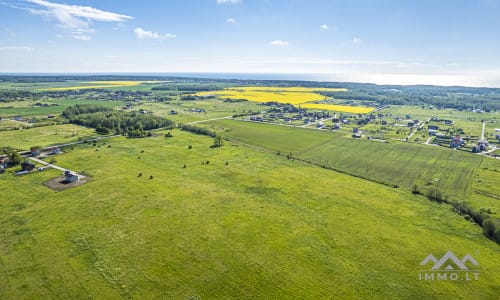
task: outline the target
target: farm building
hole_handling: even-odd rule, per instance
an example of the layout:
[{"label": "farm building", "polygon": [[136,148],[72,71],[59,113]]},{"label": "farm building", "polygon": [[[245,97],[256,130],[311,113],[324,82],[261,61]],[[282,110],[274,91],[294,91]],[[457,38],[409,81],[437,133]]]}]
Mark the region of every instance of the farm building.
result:
[{"label": "farm building", "polygon": [[75,182],[77,182],[79,179],[79,175],[73,172],[69,171],[64,171],[65,181],[70,183]]},{"label": "farm building", "polygon": [[26,161],[21,164],[22,171],[25,171],[29,172],[35,169],[35,164],[29,161]]},{"label": "farm building", "polygon": [[4,174],[5,172],[5,170],[3,166],[0,166],[0,174]]}]

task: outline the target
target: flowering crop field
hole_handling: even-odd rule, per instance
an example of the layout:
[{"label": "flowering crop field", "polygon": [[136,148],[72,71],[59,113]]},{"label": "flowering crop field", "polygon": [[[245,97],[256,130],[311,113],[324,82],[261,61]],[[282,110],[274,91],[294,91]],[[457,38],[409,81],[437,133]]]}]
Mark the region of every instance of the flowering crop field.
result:
[{"label": "flowering crop field", "polygon": [[72,90],[90,89],[107,88],[120,87],[135,86],[139,85],[143,83],[149,83],[149,81],[94,81],[90,82],[79,82],[80,85],[74,86],[61,87],[45,88],[41,90],[48,91]]},{"label": "flowering crop field", "polygon": [[195,95],[202,96],[215,95],[222,98],[235,99],[243,99],[255,102],[272,102],[287,103],[306,108],[325,110],[329,110],[341,112],[356,113],[367,113],[373,110],[373,108],[368,107],[311,103],[317,101],[322,101],[328,99],[328,97],[320,94],[319,92],[346,92],[348,89],[340,88],[316,88],[294,87],[234,87],[219,91],[200,92]]}]

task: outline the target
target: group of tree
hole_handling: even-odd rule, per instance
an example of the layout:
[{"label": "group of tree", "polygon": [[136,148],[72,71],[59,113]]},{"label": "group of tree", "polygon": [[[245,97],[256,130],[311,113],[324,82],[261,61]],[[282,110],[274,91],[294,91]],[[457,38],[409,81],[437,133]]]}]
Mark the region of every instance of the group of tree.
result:
[{"label": "group of tree", "polygon": [[184,124],[185,125],[181,125],[181,129],[192,133],[209,136],[214,138],[218,135],[216,133],[208,129],[203,127],[199,127],[194,125]]},{"label": "group of tree", "polygon": [[138,112],[132,112],[116,111],[109,108],[97,105],[75,105],[65,109],[63,116],[67,118],[71,123],[88,127],[95,128],[97,133],[104,134],[119,134],[126,135],[130,137],[143,137],[147,136],[149,130],[161,128],[173,128],[174,122],[170,120],[149,114],[142,114]]}]

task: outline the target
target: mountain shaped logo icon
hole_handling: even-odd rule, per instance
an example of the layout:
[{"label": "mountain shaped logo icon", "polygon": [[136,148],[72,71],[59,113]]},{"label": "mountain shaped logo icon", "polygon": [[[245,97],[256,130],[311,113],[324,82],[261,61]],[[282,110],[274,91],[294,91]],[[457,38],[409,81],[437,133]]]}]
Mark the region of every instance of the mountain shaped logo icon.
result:
[{"label": "mountain shaped logo icon", "polygon": [[429,254],[419,265],[423,266],[427,265],[430,261],[434,263],[431,269],[434,270],[442,270],[442,269],[450,271],[453,270],[468,270],[468,267],[464,264],[468,262],[475,266],[479,265],[475,259],[469,254],[468,254],[461,260],[456,257],[451,251],[448,251],[443,257],[438,260],[433,254]]}]

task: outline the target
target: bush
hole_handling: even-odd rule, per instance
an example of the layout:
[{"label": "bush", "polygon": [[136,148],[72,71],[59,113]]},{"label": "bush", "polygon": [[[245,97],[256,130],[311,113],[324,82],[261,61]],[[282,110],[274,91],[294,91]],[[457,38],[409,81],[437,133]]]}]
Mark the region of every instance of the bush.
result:
[{"label": "bush", "polygon": [[427,198],[433,201],[435,201],[439,203],[443,202],[445,199],[442,193],[439,189],[433,188],[431,188],[427,193]]},{"label": "bush", "polygon": [[216,133],[208,129],[191,125],[182,125],[181,128],[183,130],[188,131],[192,133],[209,136],[212,137],[216,137]]},{"label": "bush", "polygon": [[412,193],[415,194],[421,194],[420,188],[419,188],[417,184],[415,184],[412,189]]},{"label": "bush", "polygon": [[488,218],[484,220],[482,226],[483,224],[483,231],[485,234],[487,236],[492,239],[493,239],[495,235],[495,231],[499,231],[497,230],[496,229],[496,225],[494,220],[490,218]]}]

